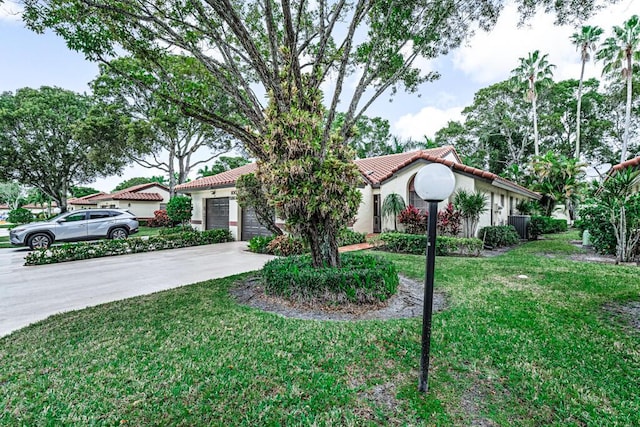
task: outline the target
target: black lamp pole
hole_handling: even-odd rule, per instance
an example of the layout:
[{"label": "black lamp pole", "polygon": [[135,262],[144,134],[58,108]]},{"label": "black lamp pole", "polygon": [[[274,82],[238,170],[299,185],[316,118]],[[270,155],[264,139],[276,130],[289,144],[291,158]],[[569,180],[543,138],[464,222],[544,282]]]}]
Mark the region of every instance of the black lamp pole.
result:
[{"label": "black lamp pole", "polygon": [[429,201],[428,224],[427,235],[428,233],[428,240],[426,252],[426,269],[424,293],[423,306],[422,345],[420,369],[419,387],[419,391],[426,393],[428,390],[428,381],[431,329],[434,282],[434,272],[436,245],[436,237],[437,215],[438,201]]}]

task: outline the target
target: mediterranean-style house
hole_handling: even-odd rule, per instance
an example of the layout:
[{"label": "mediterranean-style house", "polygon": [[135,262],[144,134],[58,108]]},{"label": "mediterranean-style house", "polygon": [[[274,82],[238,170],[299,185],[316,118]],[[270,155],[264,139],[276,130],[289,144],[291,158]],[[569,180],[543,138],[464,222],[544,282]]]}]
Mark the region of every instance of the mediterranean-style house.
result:
[{"label": "mediterranean-style house", "polygon": [[153,218],[155,210],[165,209],[170,197],[169,188],[159,183],[149,183],[133,186],[110,194],[102,193],[98,193],[78,198],[68,200],[68,210],[74,210],[96,208],[113,208],[126,209],[139,218]]},{"label": "mediterranean-style house", "polygon": [[[393,229],[393,218],[387,217],[383,218],[381,214],[382,203],[387,195],[394,193],[400,194],[407,204],[411,204],[421,209],[426,209],[426,203],[419,198],[413,189],[413,180],[416,174],[424,165],[435,162],[443,164],[451,168],[456,179],[455,190],[461,189],[484,192],[487,197],[487,211],[480,217],[479,226],[507,224],[509,215],[516,214],[516,204],[522,200],[540,199],[541,195],[490,172],[464,165],[452,145],[437,148],[355,160],[364,180],[359,188],[362,194],[362,200],[352,229],[359,232],[375,233]],[[199,230],[218,228],[229,229],[236,240],[248,240],[255,235],[270,235],[258,222],[252,209],[243,209],[237,204],[235,182],[240,176],[256,171],[256,164],[252,163],[212,176],[206,177],[176,186],[176,191],[190,196],[193,202],[192,225]],[[440,210],[453,198],[453,194],[449,199],[440,203]]]}]

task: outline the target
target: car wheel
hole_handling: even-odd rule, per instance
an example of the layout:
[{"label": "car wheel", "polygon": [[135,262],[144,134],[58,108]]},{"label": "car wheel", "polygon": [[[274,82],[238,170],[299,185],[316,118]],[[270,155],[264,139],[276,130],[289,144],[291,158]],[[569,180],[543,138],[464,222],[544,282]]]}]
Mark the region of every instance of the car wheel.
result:
[{"label": "car wheel", "polygon": [[51,245],[52,241],[51,237],[45,233],[36,233],[29,238],[28,245],[32,250],[39,249],[46,249]]},{"label": "car wheel", "polygon": [[110,239],[126,239],[128,236],[128,231],[124,228],[114,228],[114,229],[110,231],[109,236]]}]

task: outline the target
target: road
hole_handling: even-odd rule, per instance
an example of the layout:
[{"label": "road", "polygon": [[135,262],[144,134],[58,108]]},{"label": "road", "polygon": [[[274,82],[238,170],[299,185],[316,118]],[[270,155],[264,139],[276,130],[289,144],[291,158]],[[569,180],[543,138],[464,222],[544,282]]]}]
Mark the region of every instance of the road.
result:
[{"label": "road", "polygon": [[169,289],[202,281],[260,269],[271,256],[248,252],[246,241],[219,244],[94,259],[39,266],[23,266],[28,249],[0,249],[0,337],[54,314]]}]

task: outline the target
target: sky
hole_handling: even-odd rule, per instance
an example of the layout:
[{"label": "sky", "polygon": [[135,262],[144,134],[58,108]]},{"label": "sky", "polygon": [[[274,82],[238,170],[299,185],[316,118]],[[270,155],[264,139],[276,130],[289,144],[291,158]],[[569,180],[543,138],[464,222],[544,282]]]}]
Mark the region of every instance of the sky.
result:
[{"label": "sky", "polygon": [[[580,78],[580,56],[569,37],[578,29],[572,26],[553,26],[554,16],[539,13],[522,27],[517,26],[519,18],[515,7],[507,5],[492,32],[479,31],[462,46],[446,56],[430,61],[422,61],[421,65],[426,69],[438,71],[442,77],[436,82],[424,84],[418,94],[398,94],[391,103],[388,96],[381,96],[366,113],[371,117],[380,116],[391,123],[391,133],[404,138],[422,139],[424,135],[431,137],[450,120],[462,120],[461,109],[470,105],[477,90],[508,78],[511,70],[518,66],[519,58],[536,49],[549,54],[548,61],[556,66],[553,77],[557,81],[570,78]],[[51,33],[37,34],[25,28],[20,18],[20,9],[15,1],[6,0],[0,7],[0,92],[11,91],[24,87],[56,86],[82,93],[90,93],[88,83],[97,76],[98,65],[85,60],[83,54],[69,50],[63,39]],[[612,25],[622,25],[631,15],[640,13],[640,0],[622,0],[601,11],[584,24],[597,25],[605,29],[604,37],[610,36]],[[134,166],[126,168],[121,176],[100,179],[87,185],[102,191],[110,191],[120,182],[130,177],[160,175],[161,171]],[[601,65],[593,62],[587,65],[585,78],[601,76]]]}]

